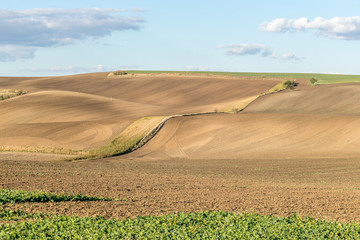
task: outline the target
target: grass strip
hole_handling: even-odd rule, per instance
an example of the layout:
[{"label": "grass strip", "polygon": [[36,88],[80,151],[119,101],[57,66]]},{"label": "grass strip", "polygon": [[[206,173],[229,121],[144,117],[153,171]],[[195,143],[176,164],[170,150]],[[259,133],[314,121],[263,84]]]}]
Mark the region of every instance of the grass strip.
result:
[{"label": "grass strip", "polygon": [[140,142],[147,134],[161,122],[164,117],[145,117],[138,120],[133,123],[122,132],[119,137],[115,138],[111,143],[105,146],[99,148],[93,152],[96,156],[101,157],[105,157],[114,156],[130,152],[134,146]]},{"label": "grass strip", "polygon": [[93,197],[80,194],[76,195],[56,194],[50,193],[43,191],[32,191],[18,190],[4,189],[0,189],[0,204],[7,203],[33,202],[50,202],[73,201],[109,201],[112,199],[101,197]]},{"label": "grass strip", "polygon": [[264,93],[265,94],[274,93],[282,91],[286,89],[290,89],[294,88],[295,82],[294,80],[286,80],[284,81],[283,81],[279,83],[270,89],[269,88],[268,92]]},{"label": "grass strip", "polygon": [[193,71],[153,71],[131,70],[125,71],[129,74],[169,74],[190,75],[194,75],[198,74],[202,75],[219,76],[224,76],[247,77],[273,78],[298,79],[308,79],[315,78],[318,80],[318,84],[328,84],[343,83],[347,83],[360,82],[360,75],[331,74],[311,73],[276,73],[254,72],[215,72]]},{"label": "grass strip", "polygon": [[134,122],[123,131],[118,137],[113,140],[107,145],[97,148],[99,149],[91,150],[89,154],[66,159],[70,161],[75,160],[83,160],[104,158],[113,156],[117,156],[123,154],[128,153],[141,146],[142,141],[162,122],[165,117],[161,116],[155,116],[153,117],[144,117]]},{"label": "grass strip", "polygon": [[[0,224],[0,239],[230,239],[343,239],[360,239],[360,224],[353,224],[333,222],[306,217],[302,218],[296,214],[286,218],[270,216],[264,216],[256,214],[237,214],[219,211],[206,211],[198,213],[179,213],[161,216],[155,216],[137,217],[136,219],[116,220],[110,220],[100,217],[75,217],[48,215],[34,215],[28,216],[34,221],[24,221]],[[5,216],[9,219],[23,218],[27,215],[18,211],[1,210],[4,212],[0,216]]]},{"label": "grass strip", "polygon": [[26,93],[26,91],[18,89],[0,89],[0,101],[4,100],[17,96],[22,95]]}]

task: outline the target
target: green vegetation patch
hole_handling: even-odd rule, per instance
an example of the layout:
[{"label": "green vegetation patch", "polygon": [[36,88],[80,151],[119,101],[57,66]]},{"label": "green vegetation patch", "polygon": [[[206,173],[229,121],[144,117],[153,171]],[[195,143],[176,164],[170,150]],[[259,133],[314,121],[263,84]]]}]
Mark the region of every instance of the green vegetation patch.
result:
[{"label": "green vegetation patch", "polygon": [[44,219],[48,216],[47,214],[39,213],[26,213],[20,210],[14,210],[16,211],[10,210],[0,209],[0,225],[3,223],[14,222],[32,219]]},{"label": "green vegetation patch", "polygon": [[26,93],[26,91],[18,89],[0,89],[0,101],[4,100],[17,96],[22,95]]},{"label": "green vegetation patch", "polygon": [[80,194],[76,195],[56,194],[50,193],[43,191],[34,191],[16,190],[4,189],[0,189],[0,204],[5,203],[9,203],[32,202],[50,202],[73,201],[109,201],[112,199],[101,197],[93,197]]},{"label": "green vegetation patch", "polygon": [[128,74],[126,71],[121,70],[117,70],[117,71],[110,72],[107,76],[109,78],[115,77],[119,77],[124,76]]},{"label": "green vegetation patch", "polygon": [[267,93],[272,93],[281,91],[287,89],[293,89],[295,85],[295,81],[293,80],[287,80],[283,81],[279,83],[273,87],[269,90],[268,91]]},{"label": "green vegetation patch", "polygon": [[144,117],[134,122],[121,133],[120,136],[115,139],[108,145],[95,150],[95,154],[100,157],[105,157],[114,156],[130,152],[146,135],[150,133],[152,129],[156,128],[160,122],[165,118],[163,117]]},{"label": "green vegetation patch", "polygon": [[[110,220],[100,217],[73,217],[49,215],[31,214],[32,221],[26,221],[14,222],[0,224],[0,239],[227,239],[231,238],[236,239],[360,239],[360,224],[354,224],[340,223],[314,219],[309,217],[300,218],[297,214],[287,218],[268,216],[263,216],[255,214],[236,214],[218,211],[206,211],[199,213],[181,213],[155,217],[157,216],[137,217],[136,219],[116,220]],[[26,219],[26,214],[19,211],[14,211],[0,210],[0,217],[4,216],[8,219]],[[5,219],[0,219],[3,223]]]},{"label": "green vegetation patch", "polygon": [[153,74],[170,73],[184,75],[192,75],[196,74],[209,75],[213,75],[217,76],[222,75],[229,76],[248,77],[271,78],[299,79],[308,79],[315,78],[318,80],[318,84],[326,84],[343,83],[347,83],[360,82],[360,75],[330,74],[306,73],[267,73],[257,72],[259,73],[253,72],[209,72],[193,71],[195,72],[187,71],[143,71],[131,70],[126,73],[133,74]]},{"label": "green vegetation patch", "polygon": [[309,79],[308,84],[311,85],[316,85],[318,81],[316,78],[313,77]]},{"label": "green vegetation patch", "polygon": [[120,75],[126,75],[127,73],[128,72],[121,70],[117,70],[119,71],[114,71],[113,73],[115,76]]}]

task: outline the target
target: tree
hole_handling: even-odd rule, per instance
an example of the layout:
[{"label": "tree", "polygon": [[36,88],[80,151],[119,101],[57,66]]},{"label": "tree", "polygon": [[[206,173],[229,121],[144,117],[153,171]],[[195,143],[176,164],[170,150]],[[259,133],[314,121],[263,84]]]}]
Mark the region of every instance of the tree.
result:
[{"label": "tree", "polygon": [[284,82],[283,85],[285,89],[293,89],[295,85],[295,81],[288,80]]}]

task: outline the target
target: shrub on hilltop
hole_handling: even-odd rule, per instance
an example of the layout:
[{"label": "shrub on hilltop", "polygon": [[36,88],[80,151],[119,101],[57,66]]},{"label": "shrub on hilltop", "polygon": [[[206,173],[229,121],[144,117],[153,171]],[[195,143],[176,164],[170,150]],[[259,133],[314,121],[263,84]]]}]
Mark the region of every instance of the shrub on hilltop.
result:
[{"label": "shrub on hilltop", "polygon": [[121,70],[117,70],[119,71],[115,71],[112,73],[116,76],[121,75],[126,75],[127,73],[128,72]]},{"label": "shrub on hilltop", "polygon": [[318,80],[312,77],[309,81],[310,86],[311,85],[315,85],[318,81]]},{"label": "shrub on hilltop", "polygon": [[284,89],[293,89],[295,85],[295,81],[290,80],[286,80],[288,81],[283,82]]}]

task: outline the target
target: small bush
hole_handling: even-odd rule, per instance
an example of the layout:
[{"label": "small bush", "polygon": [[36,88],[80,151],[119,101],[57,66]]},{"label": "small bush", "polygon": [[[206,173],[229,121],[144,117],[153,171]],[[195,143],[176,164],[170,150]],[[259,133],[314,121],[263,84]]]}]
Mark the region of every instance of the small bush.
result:
[{"label": "small bush", "polygon": [[315,85],[318,81],[318,80],[312,77],[309,81],[310,86],[311,85]]},{"label": "small bush", "polygon": [[288,80],[284,82],[283,85],[285,89],[293,89],[295,85],[295,81]]},{"label": "small bush", "polygon": [[116,76],[122,75],[126,75],[128,73],[122,70],[117,70],[119,71],[115,71],[112,73]]}]

